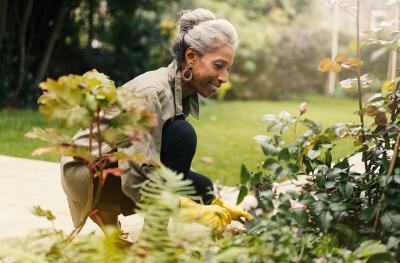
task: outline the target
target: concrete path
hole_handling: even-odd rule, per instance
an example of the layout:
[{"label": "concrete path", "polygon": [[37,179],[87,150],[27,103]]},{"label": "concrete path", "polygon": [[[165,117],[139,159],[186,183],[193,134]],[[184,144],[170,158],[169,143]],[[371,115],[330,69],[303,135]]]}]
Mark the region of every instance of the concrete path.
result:
[{"label": "concrete path", "polygon": [[[29,210],[34,206],[40,205],[44,209],[49,209],[56,215],[55,227],[63,230],[69,233],[73,228],[65,195],[61,187],[59,163],[32,160],[0,155],[0,208],[1,212],[0,219],[0,239],[11,237],[23,236],[35,229],[52,226],[46,219],[34,216]],[[143,223],[143,217],[139,215],[134,215],[127,217],[120,216],[123,229],[130,233],[130,237],[134,240],[139,236]],[[237,200],[238,191],[232,187],[225,187],[219,192],[224,200],[233,203]],[[99,228],[94,224],[89,219],[82,232],[86,233],[94,231],[101,234]],[[204,233],[205,229],[197,225],[196,227],[188,226],[188,233],[195,236],[200,233]],[[352,170],[362,171],[361,156],[355,156],[351,162],[355,165]],[[295,188],[291,183],[284,183],[276,186],[278,191],[284,191]],[[299,179],[304,182],[304,177]],[[177,227],[172,224],[172,228]]]},{"label": "concrete path", "polygon": [[[53,225],[45,219],[33,215],[30,211],[33,206],[39,205],[44,209],[48,209],[52,211],[56,218],[54,227],[61,229],[68,233],[73,230],[73,225],[70,217],[69,210],[65,195],[62,189],[60,179],[60,168],[58,163],[34,160],[5,156],[0,155],[0,207],[1,211],[0,220],[0,239],[23,236],[38,228],[47,228]],[[143,226],[143,217],[140,215],[133,215],[126,217],[120,215],[123,230],[129,232],[131,240],[136,240]],[[170,231],[175,232],[182,232],[182,227],[193,237],[200,236],[208,233],[208,229],[196,224],[185,224],[185,226],[172,223],[170,226]],[[101,234],[101,230],[89,219],[81,233],[89,233],[94,231]],[[236,198],[238,194],[230,190],[223,189],[222,193],[229,198]],[[179,229],[179,231],[174,231],[174,229]]]}]

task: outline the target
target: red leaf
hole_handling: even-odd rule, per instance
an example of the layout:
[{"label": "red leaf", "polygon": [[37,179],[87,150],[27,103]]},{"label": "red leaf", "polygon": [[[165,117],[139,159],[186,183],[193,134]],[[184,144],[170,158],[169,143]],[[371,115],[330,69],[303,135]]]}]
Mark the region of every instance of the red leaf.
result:
[{"label": "red leaf", "polygon": [[123,174],[124,170],[125,169],[117,168],[111,168],[103,170],[103,177],[108,176],[106,175],[111,174],[115,176],[121,176]]}]

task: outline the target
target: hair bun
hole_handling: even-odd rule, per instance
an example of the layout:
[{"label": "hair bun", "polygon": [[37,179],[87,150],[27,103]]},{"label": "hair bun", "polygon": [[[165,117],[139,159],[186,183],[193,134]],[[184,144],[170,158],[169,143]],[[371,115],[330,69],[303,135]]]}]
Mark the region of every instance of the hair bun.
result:
[{"label": "hair bun", "polygon": [[202,22],[203,22],[216,19],[214,15],[211,11],[201,8],[197,8],[199,9],[190,10],[186,10],[181,12],[180,15],[178,31],[179,33],[183,32],[186,33],[190,30],[195,26]]}]

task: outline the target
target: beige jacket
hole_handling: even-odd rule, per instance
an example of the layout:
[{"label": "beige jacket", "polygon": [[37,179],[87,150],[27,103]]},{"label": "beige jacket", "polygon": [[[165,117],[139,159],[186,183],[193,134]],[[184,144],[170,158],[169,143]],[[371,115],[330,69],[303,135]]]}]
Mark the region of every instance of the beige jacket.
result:
[{"label": "beige jacket", "polygon": [[[159,156],[161,148],[162,128],[167,121],[171,120],[176,116],[183,114],[186,118],[191,113],[197,120],[199,117],[199,104],[197,92],[196,93],[182,100],[182,94],[181,75],[174,60],[168,67],[164,67],[154,71],[150,71],[143,74],[124,84],[121,88],[135,93],[137,96],[146,98],[146,106],[148,110],[157,114],[159,118],[159,124],[146,139],[123,151],[132,152],[141,152],[148,158],[159,162],[160,158]],[[91,207],[91,197],[93,193],[93,183],[88,168],[81,163],[73,160],[71,157],[62,157],[61,164],[62,186],[66,194],[72,218],[75,226],[82,220],[86,213]],[[122,191],[135,202],[140,201],[140,186],[144,182],[145,178],[136,173],[131,163],[126,162],[118,164],[122,167],[127,169],[127,172],[121,176],[122,186]],[[74,143],[80,145],[85,146],[89,146],[88,134],[88,130],[80,130],[74,137]],[[103,144],[102,147],[103,152],[108,152],[112,150],[110,146]],[[92,144],[94,153],[97,153],[97,146],[95,142]]]}]

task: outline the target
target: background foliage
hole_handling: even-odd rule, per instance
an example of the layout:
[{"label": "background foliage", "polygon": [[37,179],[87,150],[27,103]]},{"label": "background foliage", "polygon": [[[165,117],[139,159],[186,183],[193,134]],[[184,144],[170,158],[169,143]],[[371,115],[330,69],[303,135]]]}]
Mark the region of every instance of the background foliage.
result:
[{"label": "background foliage", "polygon": [[[0,89],[4,95],[0,98],[0,108],[11,107],[34,108],[38,95],[37,84],[46,77],[56,78],[64,74],[71,73],[80,74],[94,68],[105,73],[115,80],[118,86],[146,71],[167,65],[171,59],[169,45],[175,33],[176,14],[181,10],[202,7],[209,8],[218,16],[230,20],[238,30],[240,42],[231,76],[231,87],[226,94],[227,99],[278,99],[306,93],[323,93],[326,80],[326,76],[314,70],[321,56],[328,56],[330,52],[331,14],[320,12],[332,7],[329,3],[313,0],[292,1],[284,0],[238,1],[203,0],[199,1],[187,0],[148,1],[110,0],[15,1],[3,0],[0,4]],[[371,46],[364,50],[366,60],[375,62],[367,65],[367,70],[373,74],[378,86],[385,78],[388,53],[385,49],[375,52],[382,47]],[[350,40],[349,28],[340,26],[339,39],[339,51],[351,51],[354,46]]]}]

